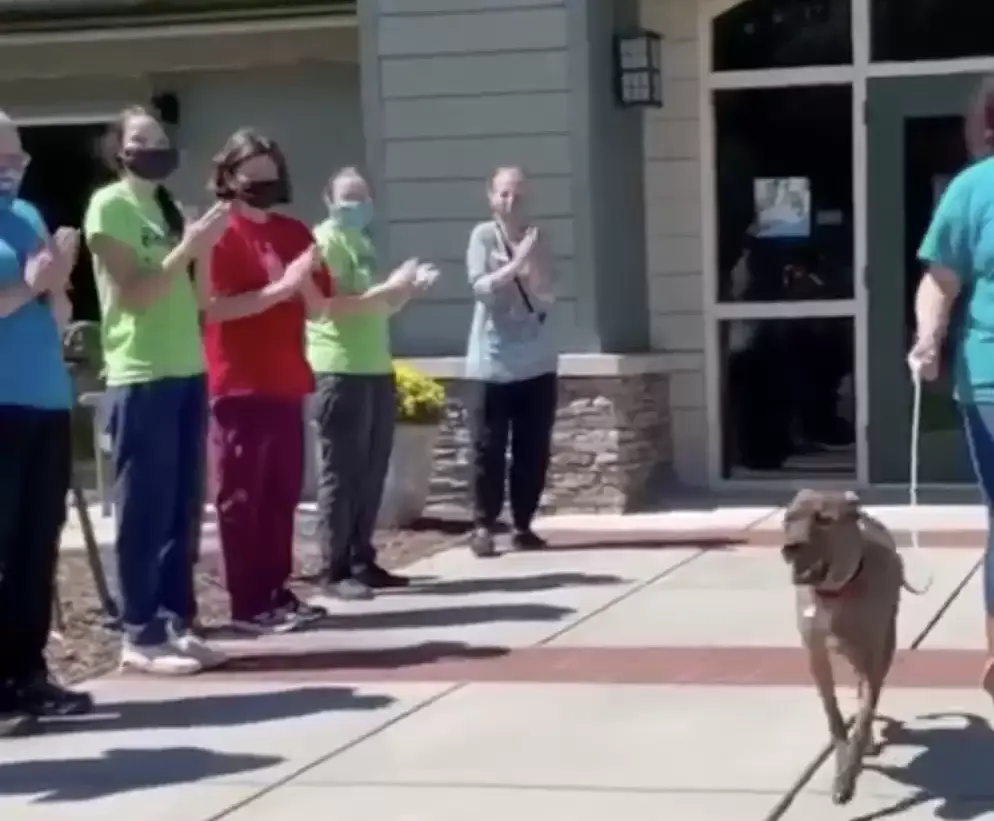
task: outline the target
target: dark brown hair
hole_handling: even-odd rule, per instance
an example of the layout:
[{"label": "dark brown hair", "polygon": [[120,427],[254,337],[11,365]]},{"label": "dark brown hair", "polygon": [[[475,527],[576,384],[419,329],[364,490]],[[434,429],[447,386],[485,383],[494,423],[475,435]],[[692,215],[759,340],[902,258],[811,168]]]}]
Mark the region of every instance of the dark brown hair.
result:
[{"label": "dark brown hair", "polygon": [[[146,116],[160,121],[156,115],[142,106],[131,106],[122,110],[109,125],[101,140],[99,148],[100,156],[107,168],[120,176],[123,170],[121,155],[124,133],[130,119],[137,116]],[[175,241],[182,237],[185,227],[185,220],[175,200],[166,187],[160,184],[155,187],[154,195],[172,239]]]},{"label": "dark brown hair", "polygon": [[980,85],[975,93],[965,119],[965,135],[967,148],[970,156],[975,160],[984,158],[994,153],[994,77],[987,77]]},{"label": "dark brown hair", "polygon": [[245,161],[258,156],[268,156],[276,166],[278,179],[285,185],[287,203],[291,198],[291,187],[285,158],[277,143],[250,128],[242,128],[231,135],[220,152],[212,160],[213,169],[208,184],[208,190],[220,199],[231,199],[235,193],[231,186],[231,179],[238,166]]}]

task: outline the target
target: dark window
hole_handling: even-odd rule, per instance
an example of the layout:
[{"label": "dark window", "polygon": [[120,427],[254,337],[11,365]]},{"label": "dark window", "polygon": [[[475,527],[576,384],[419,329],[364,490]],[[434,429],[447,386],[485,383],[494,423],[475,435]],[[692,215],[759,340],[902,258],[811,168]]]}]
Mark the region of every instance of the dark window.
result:
[{"label": "dark window", "polygon": [[951,59],[994,55],[994,4],[986,0],[871,0],[871,59],[875,61],[906,61]]},{"label": "dark window", "polygon": [[721,91],[715,93],[718,296],[719,301],[754,302],[848,299],[853,297],[852,91],[848,85]]},{"label": "dark window", "polygon": [[753,479],[794,477],[851,478],[856,474],[853,322],[851,318],[807,318],[778,320],[726,320],[720,324],[723,437],[723,477]]},{"label": "dark window", "polygon": [[715,18],[712,24],[712,64],[715,71],[754,70],[772,68],[847,64],[852,62],[851,27],[851,0],[746,0]]}]

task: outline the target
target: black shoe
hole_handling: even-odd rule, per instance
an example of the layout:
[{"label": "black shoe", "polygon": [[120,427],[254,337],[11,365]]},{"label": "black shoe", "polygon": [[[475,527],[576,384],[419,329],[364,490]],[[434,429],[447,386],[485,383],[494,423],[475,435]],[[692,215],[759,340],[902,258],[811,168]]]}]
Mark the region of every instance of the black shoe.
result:
[{"label": "black shoe", "polygon": [[84,715],[92,712],[94,705],[92,697],[89,693],[71,690],[63,687],[48,676],[38,676],[18,688],[15,697],[19,706],[25,713],[37,717],[63,717]]},{"label": "black shoe", "polygon": [[351,577],[330,582],[323,586],[323,592],[327,595],[345,601],[360,601],[373,599],[375,595],[373,589],[368,585],[357,579]]},{"label": "black shoe", "polygon": [[9,684],[0,685],[0,739],[19,737],[31,733],[35,728],[37,723],[34,716],[25,711],[17,699],[15,689]]},{"label": "black shoe", "polygon": [[289,590],[284,590],[277,598],[276,606],[281,610],[292,615],[300,625],[309,624],[326,618],[329,614],[325,608],[305,602]]},{"label": "black shoe", "polygon": [[548,543],[530,529],[516,530],[512,536],[511,542],[514,549],[524,551],[541,550],[548,547]]},{"label": "black shoe", "polygon": [[404,588],[410,586],[410,579],[391,573],[375,563],[354,572],[354,578],[374,590]]},{"label": "black shoe", "polygon": [[488,558],[496,555],[496,546],[494,536],[491,529],[484,527],[478,527],[474,531],[470,539],[470,548],[474,555],[480,558]]}]

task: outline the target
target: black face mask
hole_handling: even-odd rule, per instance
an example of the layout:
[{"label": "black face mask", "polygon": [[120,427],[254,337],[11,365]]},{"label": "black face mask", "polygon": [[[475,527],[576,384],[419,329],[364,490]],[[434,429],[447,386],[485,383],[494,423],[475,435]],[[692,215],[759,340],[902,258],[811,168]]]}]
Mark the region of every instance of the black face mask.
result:
[{"label": "black face mask", "polygon": [[278,180],[259,180],[247,181],[240,184],[235,197],[251,207],[262,210],[266,210],[281,204],[287,204],[289,200],[288,188],[285,181]]},{"label": "black face mask", "polygon": [[145,180],[156,182],[162,181],[176,171],[179,163],[179,157],[177,149],[173,147],[141,148],[128,149],[120,155],[122,166],[129,172],[135,176]]}]

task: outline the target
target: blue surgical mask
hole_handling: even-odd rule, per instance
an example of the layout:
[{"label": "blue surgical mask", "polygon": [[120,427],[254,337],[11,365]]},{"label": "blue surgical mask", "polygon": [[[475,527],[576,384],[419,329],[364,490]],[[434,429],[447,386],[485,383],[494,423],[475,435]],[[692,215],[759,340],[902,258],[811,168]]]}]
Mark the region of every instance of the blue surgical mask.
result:
[{"label": "blue surgical mask", "polygon": [[0,169],[0,209],[7,209],[12,206],[18,195],[23,176],[22,172],[18,170],[9,169]]},{"label": "blue surgical mask", "polygon": [[342,227],[362,232],[367,231],[372,223],[374,216],[373,203],[369,199],[364,201],[340,203],[332,207],[332,214],[334,218]]}]

